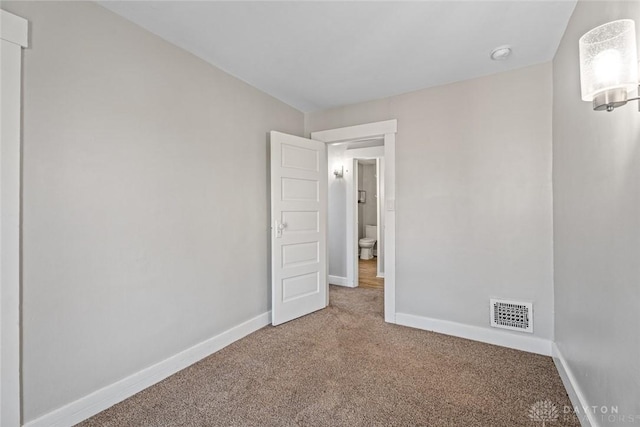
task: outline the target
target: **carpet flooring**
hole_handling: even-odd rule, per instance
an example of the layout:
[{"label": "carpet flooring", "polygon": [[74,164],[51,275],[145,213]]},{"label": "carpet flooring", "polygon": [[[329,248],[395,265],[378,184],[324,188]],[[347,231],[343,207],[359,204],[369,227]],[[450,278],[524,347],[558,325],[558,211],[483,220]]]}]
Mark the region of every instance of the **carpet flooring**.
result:
[{"label": "carpet flooring", "polygon": [[[383,323],[383,291],[370,289],[353,289],[331,286],[328,308],[277,327],[268,326],[83,422],[81,426],[410,426],[541,426],[544,418],[547,426],[580,426],[574,414],[565,414],[562,408],[570,403],[551,358],[439,334]],[[546,412],[530,418],[530,407],[540,401],[550,401],[559,412]]]}]

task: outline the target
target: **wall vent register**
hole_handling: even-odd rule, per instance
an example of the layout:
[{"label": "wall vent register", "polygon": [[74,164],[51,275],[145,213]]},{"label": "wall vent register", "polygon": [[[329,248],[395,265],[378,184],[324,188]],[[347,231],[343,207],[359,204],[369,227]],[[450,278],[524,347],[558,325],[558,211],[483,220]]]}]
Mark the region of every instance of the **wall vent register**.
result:
[{"label": "wall vent register", "polygon": [[499,299],[490,299],[490,306],[491,326],[493,327],[519,331],[533,333],[532,303],[514,301]]}]

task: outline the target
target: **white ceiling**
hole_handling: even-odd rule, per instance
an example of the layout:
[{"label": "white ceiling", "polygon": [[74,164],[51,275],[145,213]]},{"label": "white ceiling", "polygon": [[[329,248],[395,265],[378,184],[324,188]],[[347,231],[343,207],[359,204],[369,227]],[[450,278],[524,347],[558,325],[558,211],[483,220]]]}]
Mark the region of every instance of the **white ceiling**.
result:
[{"label": "white ceiling", "polygon": [[[181,1],[101,1],[102,5],[246,82],[302,111],[307,112],[375,99],[541,63],[552,60],[577,0],[477,1],[378,2],[286,2],[264,1],[255,2]],[[507,61],[490,61],[489,54],[494,47],[512,45],[513,53]]]}]

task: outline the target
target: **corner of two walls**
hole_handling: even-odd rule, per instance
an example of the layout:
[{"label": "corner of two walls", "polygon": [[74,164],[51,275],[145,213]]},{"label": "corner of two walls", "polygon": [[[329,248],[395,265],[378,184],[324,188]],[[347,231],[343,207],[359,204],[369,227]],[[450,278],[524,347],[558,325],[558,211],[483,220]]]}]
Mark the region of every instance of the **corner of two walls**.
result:
[{"label": "corner of two walls", "polygon": [[[370,102],[306,114],[306,132],[392,119],[398,119],[396,166],[397,174],[397,314],[403,323],[549,354],[553,335],[552,204],[551,173],[551,118],[552,86],[551,63],[546,63],[513,71]],[[534,302],[534,335],[521,334],[489,328],[489,300],[494,297]]]}]

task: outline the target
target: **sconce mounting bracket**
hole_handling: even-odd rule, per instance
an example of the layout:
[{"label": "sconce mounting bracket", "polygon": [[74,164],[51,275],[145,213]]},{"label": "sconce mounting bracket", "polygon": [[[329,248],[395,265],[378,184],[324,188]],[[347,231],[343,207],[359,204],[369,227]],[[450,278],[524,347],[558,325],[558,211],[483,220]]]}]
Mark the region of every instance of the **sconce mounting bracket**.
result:
[{"label": "sconce mounting bracket", "polygon": [[[596,95],[593,100],[593,109],[596,111],[603,111],[612,112],[616,108],[623,106],[629,101],[640,100],[640,96],[636,98],[627,98],[627,91],[624,89],[612,89],[614,90],[603,91]],[[640,94],[640,84],[638,90],[639,96]],[[638,108],[640,112],[640,102]]]}]

